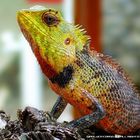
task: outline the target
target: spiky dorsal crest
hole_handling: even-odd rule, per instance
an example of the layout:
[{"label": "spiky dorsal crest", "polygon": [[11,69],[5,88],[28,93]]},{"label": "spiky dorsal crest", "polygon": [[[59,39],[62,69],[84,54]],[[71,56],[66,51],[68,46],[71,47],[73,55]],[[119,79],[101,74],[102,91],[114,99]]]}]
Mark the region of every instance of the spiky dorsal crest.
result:
[{"label": "spiky dorsal crest", "polygon": [[87,46],[85,47],[89,46],[89,45],[91,41],[91,37],[85,33],[87,33],[87,32],[83,27],[82,25],[75,25],[75,33],[77,34],[78,38],[76,39],[81,39],[78,41],[82,41],[82,46],[84,47]]}]

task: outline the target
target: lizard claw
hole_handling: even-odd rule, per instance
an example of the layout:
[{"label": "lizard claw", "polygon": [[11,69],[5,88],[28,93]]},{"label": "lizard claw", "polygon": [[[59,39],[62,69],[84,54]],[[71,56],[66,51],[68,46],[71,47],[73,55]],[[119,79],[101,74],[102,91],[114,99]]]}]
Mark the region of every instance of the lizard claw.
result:
[{"label": "lizard claw", "polygon": [[57,119],[53,117],[53,116],[50,111],[47,111],[46,113],[48,116],[48,120],[55,122],[56,122]]}]

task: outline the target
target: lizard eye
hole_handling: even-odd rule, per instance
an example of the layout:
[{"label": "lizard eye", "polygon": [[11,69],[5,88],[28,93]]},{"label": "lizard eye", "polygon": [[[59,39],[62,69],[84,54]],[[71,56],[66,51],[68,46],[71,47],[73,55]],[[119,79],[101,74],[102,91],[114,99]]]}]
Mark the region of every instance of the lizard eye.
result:
[{"label": "lizard eye", "polygon": [[43,16],[43,21],[49,26],[54,26],[58,24],[59,22],[58,18],[54,15],[49,13],[44,13]]}]

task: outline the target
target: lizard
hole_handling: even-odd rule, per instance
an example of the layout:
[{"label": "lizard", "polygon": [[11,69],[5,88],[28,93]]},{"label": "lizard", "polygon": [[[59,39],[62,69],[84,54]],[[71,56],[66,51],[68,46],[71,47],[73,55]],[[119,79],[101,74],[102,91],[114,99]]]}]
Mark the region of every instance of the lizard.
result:
[{"label": "lizard", "polygon": [[70,122],[65,126],[78,129],[79,131],[92,125],[94,125],[112,134],[116,134],[125,135],[131,134],[135,131],[140,128],[140,98],[139,94],[132,81],[122,67],[111,57],[101,53],[95,51],[90,49],[90,44],[91,38],[87,35],[86,31],[82,29],[79,25],[75,25],[64,20],[64,19],[60,12],[54,9],[46,8],[42,6],[38,7],[35,6],[29,9],[25,9],[17,11],[17,20],[19,24],[21,30],[23,34],[29,43],[34,54],[44,74],[47,78],[50,86],[53,91],[59,96],[50,113],[55,119],[59,118],[68,103],[78,109],[81,115],[81,117]]}]

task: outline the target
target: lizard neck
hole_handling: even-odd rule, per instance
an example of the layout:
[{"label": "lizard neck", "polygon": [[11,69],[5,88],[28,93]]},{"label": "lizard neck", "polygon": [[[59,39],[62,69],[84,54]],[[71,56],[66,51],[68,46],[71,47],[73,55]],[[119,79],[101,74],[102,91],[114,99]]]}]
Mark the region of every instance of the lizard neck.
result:
[{"label": "lizard neck", "polygon": [[54,69],[48,64],[46,62],[41,56],[39,51],[37,46],[36,48],[33,49],[35,50],[33,50],[36,57],[38,61],[43,72],[49,80],[50,79],[53,77],[57,76],[58,75]]},{"label": "lizard neck", "polygon": [[59,73],[51,78],[48,79],[53,83],[55,83],[59,85],[60,87],[65,88],[66,85],[69,84],[69,83],[72,79],[74,75],[75,71],[82,68],[84,64],[83,63],[80,59],[79,57],[81,56],[81,53],[86,53],[86,51],[85,50],[81,51],[77,51],[76,54],[76,60],[74,62],[63,68],[62,72]]},{"label": "lizard neck", "polygon": [[74,70],[72,65],[69,65],[65,67],[64,66],[63,71],[51,78],[50,79],[51,82],[53,83],[57,83],[59,86],[64,88],[69,82],[72,78],[72,73],[73,75]]}]

